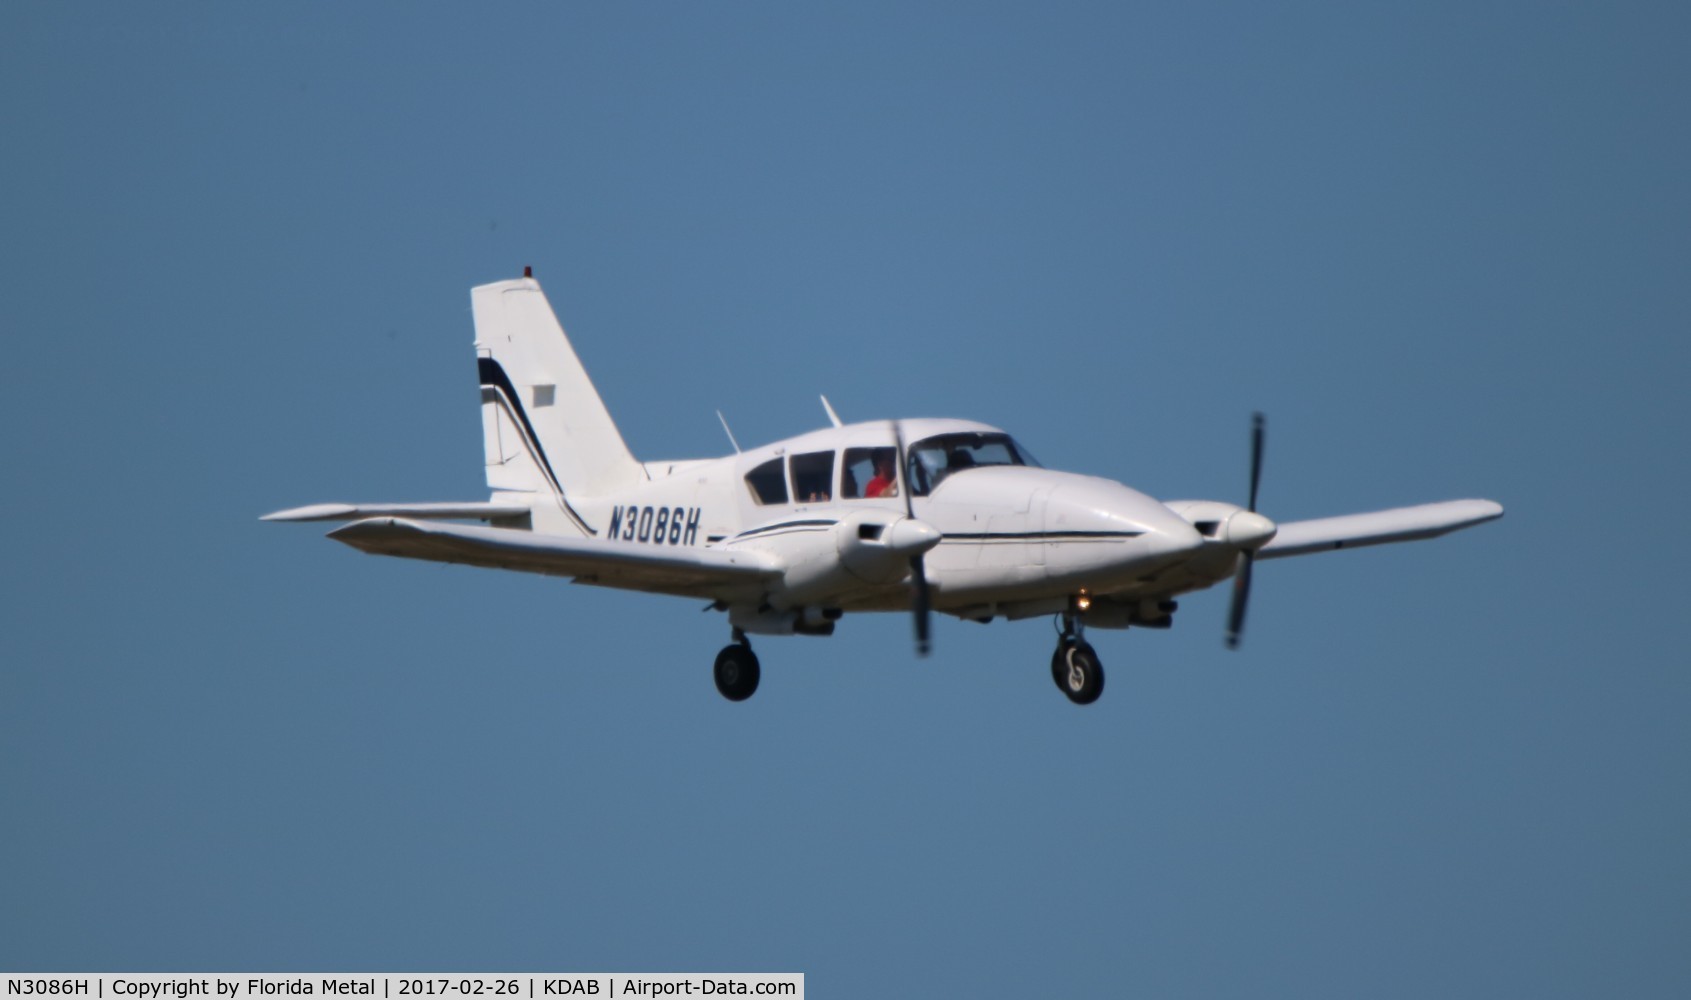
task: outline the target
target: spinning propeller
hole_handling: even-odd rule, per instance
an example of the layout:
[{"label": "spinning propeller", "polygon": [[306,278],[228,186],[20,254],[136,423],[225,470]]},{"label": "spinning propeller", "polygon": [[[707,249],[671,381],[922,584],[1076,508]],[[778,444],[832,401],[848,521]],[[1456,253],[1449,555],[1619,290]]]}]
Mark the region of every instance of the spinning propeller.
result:
[{"label": "spinning propeller", "polygon": [[[913,589],[912,604],[917,655],[926,657],[931,650],[930,631],[931,597],[924,566],[924,550],[913,553],[910,560]],[[903,493],[907,514],[911,521],[916,521],[913,506],[913,492],[908,475],[909,469],[901,423],[895,420],[892,424],[897,449],[898,476],[903,479]]]},{"label": "spinning propeller", "polygon": [[1256,412],[1253,416],[1249,489],[1247,511],[1235,513],[1227,522],[1227,541],[1239,549],[1226,633],[1226,646],[1232,650],[1239,647],[1249,595],[1255,552],[1274,537],[1277,529],[1272,521],[1256,512],[1265,437],[1265,420],[1262,413]]}]

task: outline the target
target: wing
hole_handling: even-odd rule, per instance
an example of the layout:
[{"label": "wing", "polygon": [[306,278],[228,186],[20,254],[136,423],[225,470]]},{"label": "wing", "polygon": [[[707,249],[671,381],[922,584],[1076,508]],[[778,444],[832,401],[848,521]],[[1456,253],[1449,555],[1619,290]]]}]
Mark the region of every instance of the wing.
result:
[{"label": "wing", "polygon": [[760,594],[783,570],[773,557],[761,553],[715,549],[644,546],[596,539],[544,535],[517,529],[420,522],[401,518],[379,517],[355,522],[330,532],[327,536],[366,553],[522,571],[573,578],[574,582],[658,593],[725,600]]},{"label": "wing", "polygon": [[1460,500],[1320,519],[1280,523],[1275,537],[1258,552],[1258,558],[1267,559],[1340,549],[1430,538],[1499,518],[1504,514],[1503,507],[1492,500]]},{"label": "wing", "polygon": [[387,516],[427,519],[476,519],[487,520],[521,517],[530,514],[530,507],[521,504],[486,502],[450,503],[349,504],[341,503],[324,503],[289,509],[261,516],[260,520],[291,522],[322,521],[345,521]]}]

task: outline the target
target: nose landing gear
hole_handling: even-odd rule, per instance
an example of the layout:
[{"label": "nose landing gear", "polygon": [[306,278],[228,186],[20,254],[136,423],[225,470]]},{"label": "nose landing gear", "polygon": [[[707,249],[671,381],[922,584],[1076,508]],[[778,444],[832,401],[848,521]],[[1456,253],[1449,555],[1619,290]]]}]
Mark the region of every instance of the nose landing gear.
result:
[{"label": "nose landing gear", "polygon": [[1052,657],[1052,677],[1058,688],[1074,703],[1083,705],[1090,704],[1098,699],[1104,687],[1104,674],[1102,666],[1094,650],[1084,639],[1084,627],[1080,614],[1065,613],[1057,648]]},{"label": "nose landing gear", "polygon": [[736,628],[733,634],[734,641],[722,649],[716,658],[714,668],[714,680],[719,691],[726,699],[736,702],[743,701],[754,695],[760,680],[760,663],[743,631]]}]

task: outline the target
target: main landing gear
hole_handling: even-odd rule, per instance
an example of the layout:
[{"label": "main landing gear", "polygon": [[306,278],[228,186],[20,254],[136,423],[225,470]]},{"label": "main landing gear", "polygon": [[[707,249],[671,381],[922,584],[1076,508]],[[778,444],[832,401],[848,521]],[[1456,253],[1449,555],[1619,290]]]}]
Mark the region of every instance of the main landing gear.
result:
[{"label": "main landing gear", "polygon": [[1098,699],[1104,687],[1104,672],[1096,653],[1083,637],[1084,627],[1080,615],[1065,612],[1057,648],[1052,657],[1052,677],[1058,688],[1075,704],[1090,704]]},{"label": "main landing gear", "polygon": [[[1052,676],[1055,684],[1073,703],[1084,705],[1094,703],[1103,692],[1104,672],[1096,652],[1084,638],[1084,626],[1078,614],[1064,614],[1058,644],[1051,661]],[[739,702],[749,698],[756,692],[761,676],[760,663],[743,631],[735,628],[732,642],[719,652],[714,663],[714,679],[719,692],[730,701]]]},{"label": "main landing gear", "polygon": [[734,641],[719,652],[714,664],[714,679],[719,692],[728,700],[737,702],[746,700],[754,694],[760,681],[760,663],[743,631],[737,628],[733,632]]}]

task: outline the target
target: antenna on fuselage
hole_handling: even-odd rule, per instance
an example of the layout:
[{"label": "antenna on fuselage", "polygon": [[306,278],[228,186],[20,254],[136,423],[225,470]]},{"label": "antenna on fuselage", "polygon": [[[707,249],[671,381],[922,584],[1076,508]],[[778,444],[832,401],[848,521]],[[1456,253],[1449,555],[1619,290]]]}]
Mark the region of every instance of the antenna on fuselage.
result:
[{"label": "antenna on fuselage", "polygon": [[833,426],[838,427],[843,426],[841,420],[827,399],[825,395],[821,395],[819,398]]},{"label": "antenna on fuselage", "polygon": [[734,437],[730,428],[721,410],[717,410],[716,413],[734,449],[737,454],[741,453],[741,449]]}]

